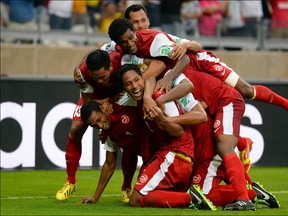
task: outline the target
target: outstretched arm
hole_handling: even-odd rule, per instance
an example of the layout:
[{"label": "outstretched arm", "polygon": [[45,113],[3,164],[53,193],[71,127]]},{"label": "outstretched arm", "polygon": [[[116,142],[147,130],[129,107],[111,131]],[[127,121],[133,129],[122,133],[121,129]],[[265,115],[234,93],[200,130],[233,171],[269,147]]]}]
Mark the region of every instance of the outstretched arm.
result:
[{"label": "outstretched arm", "polygon": [[112,152],[106,151],[106,159],[101,171],[100,179],[99,179],[97,187],[95,192],[93,196],[91,197],[85,197],[79,202],[82,203],[94,203],[98,202],[98,201],[107,185],[115,170],[116,166],[116,164],[117,152]]}]

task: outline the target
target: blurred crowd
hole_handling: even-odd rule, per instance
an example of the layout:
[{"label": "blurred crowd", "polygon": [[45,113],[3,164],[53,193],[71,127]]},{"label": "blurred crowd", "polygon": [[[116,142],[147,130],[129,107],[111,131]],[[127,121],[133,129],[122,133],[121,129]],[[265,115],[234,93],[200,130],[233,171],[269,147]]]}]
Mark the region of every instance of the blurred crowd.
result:
[{"label": "blurred crowd", "polygon": [[245,1],[225,0],[139,0],[135,1],[131,0],[26,0],[1,0],[1,28],[24,30],[36,30],[40,23],[43,29],[52,30],[63,30],[80,31],[88,27],[90,32],[107,33],[110,23],[115,19],[123,16],[126,8],[132,4],[143,4],[147,9],[151,28],[159,29],[168,33],[192,36],[214,36],[218,35],[231,36],[256,37],[260,26],[264,27],[266,37],[288,38],[288,0],[249,0]]}]

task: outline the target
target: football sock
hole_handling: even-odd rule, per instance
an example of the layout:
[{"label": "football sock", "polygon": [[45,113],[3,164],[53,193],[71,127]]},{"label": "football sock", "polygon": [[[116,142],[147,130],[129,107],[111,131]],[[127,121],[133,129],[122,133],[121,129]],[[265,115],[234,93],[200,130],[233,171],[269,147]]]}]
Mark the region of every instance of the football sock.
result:
[{"label": "football sock", "polygon": [[258,101],[262,101],[263,102],[272,104],[283,107],[284,109],[288,110],[288,99],[285,98],[277,94],[268,88],[264,86],[260,85],[254,85],[255,95],[253,99]]},{"label": "football sock", "polygon": [[246,139],[240,136],[239,135],[239,137],[237,145],[237,149],[238,147],[239,151],[243,151],[246,147],[247,143],[246,144]]},{"label": "football sock", "polygon": [[245,177],[245,170],[243,165],[238,157],[235,153],[233,153],[228,155],[223,158],[223,163],[226,170],[226,174],[228,179],[231,183],[235,193],[236,197],[236,199],[240,199],[248,201],[250,200],[247,193]]},{"label": "football sock", "polygon": [[136,170],[137,165],[137,161],[138,159],[136,154],[133,155],[133,158],[129,151],[124,150],[122,153],[122,158],[121,163],[122,167],[122,171],[124,179],[121,190],[126,190],[126,188],[132,189],[131,188],[131,186],[134,174]]},{"label": "football sock", "polygon": [[[212,189],[207,196],[208,199],[216,206],[224,206],[228,204],[231,204],[236,198],[236,196],[233,188],[232,185],[218,185],[217,187]],[[250,200],[254,200],[256,196],[256,194],[254,190],[252,189],[248,189],[247,191]]]},{"label": "football sock", "polygon": [[76,182],[76,172],[78,167],[82,149],[81,140],[72,140],[68,134],[68,137],[66,143],[66,152],[65,156],[66,160],[66,172],[68,176],[67,179],[70,182],[68,183],[75,184]]},{"label": "football sock", "polygon": [[156,190],[150,192],[146,195],[141,197],[140,200],[142,207],[152,207],[165,208],[170,207],[168,208],[179,207],[187,207],[189,206],[191,201],[192,201],[191,196],[187,193],[183,192],[179,192],[165,191]]},{"label": "football sock", "polygon": [[212,189],[207,196],[208,199],[216,206],[224,206],[228,204],[231,204],[236,198],[236,196],[233,187],[232,189],[232,185],[218,185],[217,187]]}]

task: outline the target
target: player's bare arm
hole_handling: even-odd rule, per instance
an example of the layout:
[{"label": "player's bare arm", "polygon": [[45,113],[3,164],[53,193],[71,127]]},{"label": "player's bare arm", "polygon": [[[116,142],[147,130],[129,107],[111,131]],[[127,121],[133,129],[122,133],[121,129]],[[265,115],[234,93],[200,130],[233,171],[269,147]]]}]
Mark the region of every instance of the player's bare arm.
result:
[{"label": "player's bare arm", "polygon": [[166,74],[163,78],[158,81],[157,82],[156,86],[155,91],[159,90],[168,92],[171,88],[172,84],[172,80],[181,74],[187,66],[189,64],[190,60],[188,56],[186,55],[185,55],[180,59],[179,59],[175,65],[170,71],[170,72]]},{"label": "player's bare arm", "polygon": [[187,51],[188,50],[193,52],[197,52],[203,49],[200,43],[196,42],[198,41],[184,41],[180,43],[175,43],[173,44],[173,48],[171,52],[170,57],[174,60],[182,58]]},{"label": "player's bare arm", "polygon": [[167,92],[156,99],[155,101],[159,108],[160,107],[163,111],[164,105],[164,104],[171,101],[175,101],[185,96],[191,92],[194,88],[194,86],[190,80],[186,78],[179,83],[179,84],[174,87],[168,92]]},{"label": "player's bare arm", "polygon": [[116,166],[117,152],[112,152],[106,151],[106,159],[104,164],[103,165],[101,172],[100,178],[98,182],[97,187],[93,196],[91,197],[83,197],[80,202],[81,203],[97,203],[107,185],[114,172],[116,168]]},{"label": "player's bare arm", "polygon": [[155,107],[150,111],[150,115],[152,118],[156,123],[160,129],[166,131],[170,136],[175,137],[179,137],[183,135],[184,131],[183,127],[179,124],[168,121],[168,118],[167,118],[159,107]]},{"label": "player's bare arm", "polygon": [[179,124],[184,125],[198,125],[203,123],[207,121],[207,115],[205,111],[202,106],[199,103],[195,105],[191,111],[178,116],[172,116],[167,117],[168,121]]}]

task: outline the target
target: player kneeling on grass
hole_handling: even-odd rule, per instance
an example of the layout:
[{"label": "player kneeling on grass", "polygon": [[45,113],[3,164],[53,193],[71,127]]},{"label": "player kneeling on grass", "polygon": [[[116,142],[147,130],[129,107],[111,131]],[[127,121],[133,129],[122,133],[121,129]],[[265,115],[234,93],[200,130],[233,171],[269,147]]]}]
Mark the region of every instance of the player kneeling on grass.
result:
[{"label": "player kneeling on grass", "polygon": [[[194,141],[190,129],[167,121],[167,117],[160,108],[156,106],[148,112],[144,118],[143,105],[144,81],[138,67],[130,64],[122,65],[118,72],[120,82],[126,92],[128,93],[137,101],[140,114],[151,131],[154,139],[153,146],[157,150],[149,161],[142,166],[136,183],[130,199],[130,205],[134,207],[158,207],[162,208],[171,207],[191,207],[199,209],[212,210],[216,210],[213,205],[203,194],[197,186],[190,186],[189,181],[192,170],[194,153]],[[203,117],[198,119],[199,123],[206,121],[206,115],[203,109],[199,114]],[[180,91],[180,84],[168,92]],[[195,109],[199,108],[200,105],[196,103]],[[185,192],[189,189],[189,193]]]},{"label": "player kneeling on grass", "polygon": [[133,106],[122,106],[116,103],[112,105],[112,112],[109,112],[98,103],[95,101],[90,101],[81,106],[81,117],[86,124],[99,130],[98,136],[100,141],[105,142],[104,147],[106,151],[106,160],[102,167],[100,178],[94,194],[92,197],[86,197],[82,198],[81,203],[96,203],[99,199],[114,172],[116,167],[117,151],[120,147],[128,155],[137,157],[137,153],[146,161],[148,157],[141,154],[141,148],[142,144],[148,147],[149,143],[150,134],[147,128],[144,124],[139,115],[137,107]]}]

